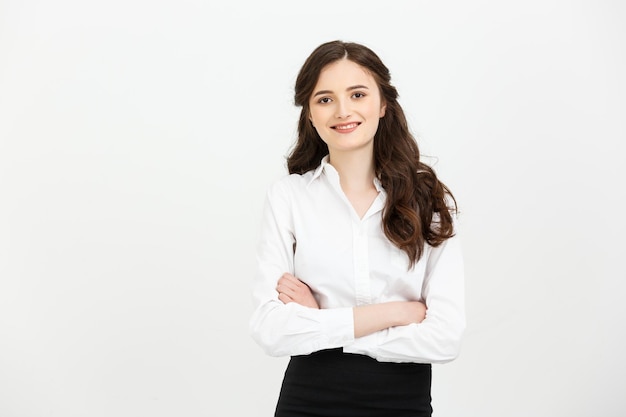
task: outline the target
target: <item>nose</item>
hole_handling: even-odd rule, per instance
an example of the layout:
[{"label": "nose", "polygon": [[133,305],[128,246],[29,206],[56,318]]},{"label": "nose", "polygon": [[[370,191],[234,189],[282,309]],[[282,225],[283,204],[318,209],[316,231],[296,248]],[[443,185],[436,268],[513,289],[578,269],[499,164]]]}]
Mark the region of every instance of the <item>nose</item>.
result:
[{"label": "nose", "polygon": [[338,100],[337,103],[336,112],[336,116],[337,118],[344,119],[350,116],[349,103],[344,100]]}]

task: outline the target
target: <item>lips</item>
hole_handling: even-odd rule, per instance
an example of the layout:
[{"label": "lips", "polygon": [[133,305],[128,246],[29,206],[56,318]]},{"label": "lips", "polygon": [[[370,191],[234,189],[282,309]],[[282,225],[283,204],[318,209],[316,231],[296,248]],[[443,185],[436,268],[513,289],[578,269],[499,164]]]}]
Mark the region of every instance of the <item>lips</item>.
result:
[{"label": "lips", "polygon": [[332,126],[332,128],[340,132],[348,132],[352,131],[357,128],[360,124],[359,122],[350,122],[352,123],[348,123]]}]

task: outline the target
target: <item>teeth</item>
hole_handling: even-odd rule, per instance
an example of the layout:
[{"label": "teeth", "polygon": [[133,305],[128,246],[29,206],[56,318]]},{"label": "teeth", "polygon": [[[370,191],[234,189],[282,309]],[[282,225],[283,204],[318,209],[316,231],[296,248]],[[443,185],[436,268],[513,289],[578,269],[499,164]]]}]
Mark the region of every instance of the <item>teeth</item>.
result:
[{"label": "teeth", "polygon": [[339,126],[336,126],[336,129],[340,130],[344,130],[351,129],[358,126],[358,124],[356,123],[351,123],[351,124]]}]

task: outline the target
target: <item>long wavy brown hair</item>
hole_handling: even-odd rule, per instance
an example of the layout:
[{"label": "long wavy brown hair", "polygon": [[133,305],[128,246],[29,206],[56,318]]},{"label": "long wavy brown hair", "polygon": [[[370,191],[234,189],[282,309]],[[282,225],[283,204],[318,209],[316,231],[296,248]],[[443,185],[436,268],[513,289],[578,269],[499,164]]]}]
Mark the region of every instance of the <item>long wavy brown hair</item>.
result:
[{"label": "long wavy brown hair", "polygon": [[438,178],[432,167],[421,161],[417,142],[411,133],[403,110],[398,102],[398,92],[392,84],[389,70],[372,50],[361,44],[336,40],[322,44],[316,48],[306,60],[299,72],[295,85],[295,105],[302,108],[298,124],[298,138],[287,158],[287,167],[290,174],[302,174],[316,168],[329,152],[327,146],[309,120],[310,108],[309,101],[321,72],[327,65],[344,58],[352,61],[366,69],[374,78],[380,90],[382,100],[386,105],[386,110],[374,138],[374,160],[376,174],[387,194],[386,204],[383,210],[383,231],[389,240],[408,255],[411,267],[421,258],[426,243],[435,247],[454,235],[452,212],[457,210],[457,203],[450,190]]}]

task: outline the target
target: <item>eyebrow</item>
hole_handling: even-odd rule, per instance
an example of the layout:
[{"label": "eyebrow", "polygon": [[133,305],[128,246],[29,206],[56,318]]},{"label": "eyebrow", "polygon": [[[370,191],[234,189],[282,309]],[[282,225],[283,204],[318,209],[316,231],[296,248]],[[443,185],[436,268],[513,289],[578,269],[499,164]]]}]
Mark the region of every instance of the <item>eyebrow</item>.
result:
[{"label": "eyebrow", "polygon": [[[355,85],[347,88],[346,91],[351,91],[357,89],[368,89],[368,87],[364,85]],[[316,92],[313,97],[315,97],[319,95],[330,94],[331,94],[334,92],[330,90],[321,90],[317,92]]]}]

